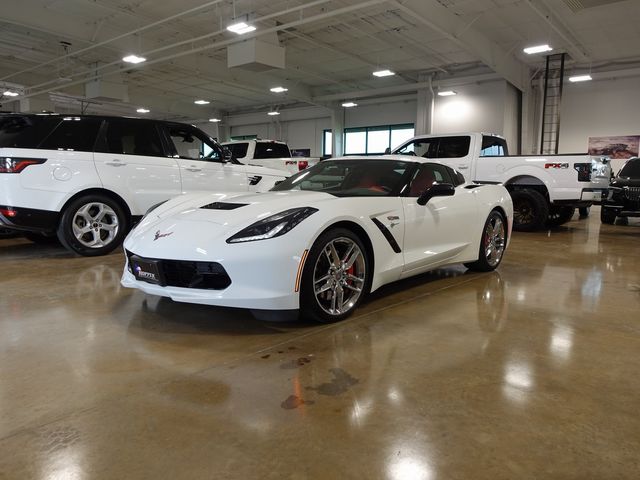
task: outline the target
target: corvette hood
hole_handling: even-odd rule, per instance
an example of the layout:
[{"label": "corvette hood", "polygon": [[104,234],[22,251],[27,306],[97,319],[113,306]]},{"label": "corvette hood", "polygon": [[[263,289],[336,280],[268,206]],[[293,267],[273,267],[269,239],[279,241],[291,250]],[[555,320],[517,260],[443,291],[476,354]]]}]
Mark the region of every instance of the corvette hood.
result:
[{"label": "corvette hood", "polygon": [[169,219],[174,225],[176,221],[185,222],[204,222],[232,227],[249,224],[266,217],[293,208],[315,206],[322,203],[335,201],[339,199],[333,195],[317,192],[285,191],[283,192],[251,193],[219,194],[208,194],[188,195],[171,201],[151,213],[150,217],[155,217],[162,220]]}]

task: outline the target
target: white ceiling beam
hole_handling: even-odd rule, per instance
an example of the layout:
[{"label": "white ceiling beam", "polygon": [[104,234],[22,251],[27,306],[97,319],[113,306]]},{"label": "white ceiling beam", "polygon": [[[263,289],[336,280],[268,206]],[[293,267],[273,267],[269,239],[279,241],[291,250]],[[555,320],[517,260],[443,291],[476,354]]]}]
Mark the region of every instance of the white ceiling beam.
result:
[{"label": "white ceiling beam", "polygon": [[490,39],[468,22],[462,19],[436,0],[390,0],[390,3],[402,12],[416,21],[441,34],[446,38],[456,43],[466,50],[475,55],[485,64],[520,90],[524,90],[527,84],[528,74],[528,67],[521,62],[510,52],[504,49]]}]

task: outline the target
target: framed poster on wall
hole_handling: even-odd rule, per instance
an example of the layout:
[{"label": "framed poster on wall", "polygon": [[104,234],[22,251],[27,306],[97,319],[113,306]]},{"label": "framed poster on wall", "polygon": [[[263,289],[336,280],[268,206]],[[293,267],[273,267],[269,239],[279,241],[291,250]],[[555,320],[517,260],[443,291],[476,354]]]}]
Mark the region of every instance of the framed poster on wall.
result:
[{"label": "framed poster on wall", "polygon": [[629,135],[625,136],[616,136],[594,137],[589,137],[589,146],[588,151],[590,155],[601,156],[606,156],[611,158],[612,168],[615,174],[621,169],[627,159],[640,156],[640,135]]}]

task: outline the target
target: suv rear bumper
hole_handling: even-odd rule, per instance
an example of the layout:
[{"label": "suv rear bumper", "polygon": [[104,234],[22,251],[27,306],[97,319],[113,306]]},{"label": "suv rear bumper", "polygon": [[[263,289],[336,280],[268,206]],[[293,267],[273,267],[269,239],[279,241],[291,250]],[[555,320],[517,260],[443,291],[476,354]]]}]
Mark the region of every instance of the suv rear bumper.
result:
[{"label": "suv rear bumper", "polygon": [[0,205],[0,227],[13,230],[37,232],[53,232],[57,229],[59,216],[59,212],[18,207]]}]

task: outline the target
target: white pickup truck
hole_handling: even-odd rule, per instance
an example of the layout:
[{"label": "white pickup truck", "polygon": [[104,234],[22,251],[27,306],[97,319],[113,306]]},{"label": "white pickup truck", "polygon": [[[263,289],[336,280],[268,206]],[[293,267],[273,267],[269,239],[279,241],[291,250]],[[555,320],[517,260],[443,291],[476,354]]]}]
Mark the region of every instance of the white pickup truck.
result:
[{"label": "white pickup truck", "polygon": [[611,173],[609,158],[575,154],[569,155],[533,155],[509,156],[506,140],[498,135],[478,133],[441,135],[423,135],[412,138],[394,150],[393,154],[422,156],[428,158],[436,158],[461,172],[469,180],[477,183],[503,184],[510,193],[514,204],[514,229],[521,231],[532,231],[563,224],[571,219],[576,207],[588,207],[595,201],[599,201],[603,191],[607,190]]},{"label": "white pickup truck", "polygon": [[221,143],[222,146],[228,148],[231,152],[234,159],[245,164],[267,167],[287,171],[291,173],[296,173],[318,163],[320,159],[309,157],[293,157],[287,144],[279,141],[262,139],[254,139],[249,140],[236,141]]}]

